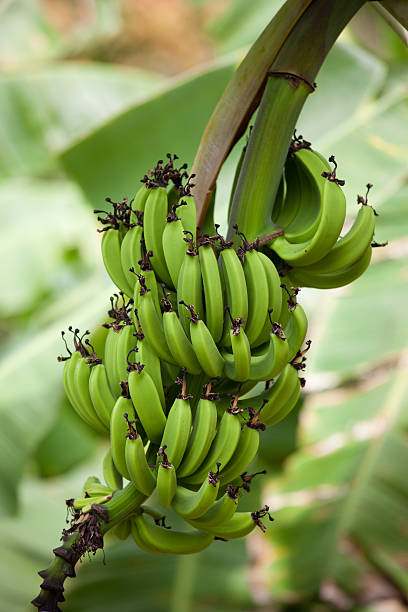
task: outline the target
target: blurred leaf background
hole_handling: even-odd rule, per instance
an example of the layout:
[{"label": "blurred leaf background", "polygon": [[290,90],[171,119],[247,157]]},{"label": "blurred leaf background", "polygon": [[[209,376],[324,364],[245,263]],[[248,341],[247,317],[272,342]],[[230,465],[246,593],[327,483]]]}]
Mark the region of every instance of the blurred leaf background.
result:
[{"label": "blurred leaf background", "polygon": [[[70,325],[92,329],[102,321],[112,287],[102,266],[93,208],[100,207],[105,197],[133,196],[141,176],[165,153],[174,152],[191,164],[204,126],[237,63],[282,3],[278,0],[62,0],[5,0],[0,7],[0,263],[4,289],[0,303],[0,587],[2,607],[10,612],[32,609],[27,603],[39,589],[37,570],[46,567],[65,521],[64,500],[77,494],[88,474],[101,475],[100,461],[107,443],[90,432],[70,409],[63,395],[61,369],[55,357],[63,351],[59,333]],[[302,290],[302,297],[310,319],[311,348],[304,396],[291,417],[264,433],[259,462],[269,473],[246,501],[248,508],[267,502],[276,518],[265,536],[254,534],[244,542],[216,543],[207,552],[181,559],[153,557],[138,550],[129,539],[124,543],[107,538],[105,566],[101,554],[79,566],[78,577],[67,585],[66,612],[230,610],[312,611],[340,610],[392,612],[408,609],[408,483],[405,473],[408,462],[408,320],[405,313],[408,296],[408,70],[406,46],[369,5],[358,14],[331,53],[319,76],[317,92],[307,101],[298,130],[325,154],[335,153],[346,184],[350,219],[356,212],[356,194],[364,192],[366,182],[374,182],[371,201],[379,213],[375,240],[391,244],[375,252],[374,262],[365,275],[350,287],[331,291]],[[228,194],[241,143],[237,144],[220,174],[216,206],[217,221],[225,225]]]}]

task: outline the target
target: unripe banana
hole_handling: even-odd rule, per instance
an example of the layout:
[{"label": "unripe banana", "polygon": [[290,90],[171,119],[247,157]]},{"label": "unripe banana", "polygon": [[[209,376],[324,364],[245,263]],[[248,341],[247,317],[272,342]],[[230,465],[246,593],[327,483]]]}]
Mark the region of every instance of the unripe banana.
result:
[{"label": "unripe banana", "polygon": [[137,362],[130,367],[135,368],[130,371],[128,378],[129,393],[136,413],[148,437],[152,442],[159,443],[166,425],[166,419],[156,387],[150,375],[145,369],[143,364]]},{"label": "unripe banana", "polygon": [[202,294],[201,271],[199,258],[191,237],[189,244],[180,272],[177,285],[177,298],[179,305],[179,317],[185,332],[188,336],[190,332],[190,325],[188,313],[182,304],[193,305],[198,317],[203,318],[204,312]]},{"label": "unripe banana", "polygon": [[166,341],[175,362],[181,367],[185,367],[190,374],[200,374],[202,370],[192,344],[187,336],[177,315],[171,308],[170,302],[166,299],[167,311],[163,313],[163,328]]},{"label": "unripe banana", "polygon": [[125,459],[128,472],[131,481],[135,484],[136,488],[147,496],[150,496],[156,485],[156,480],[150,468],[147,460],[143,443],[140,436],[137,431],[135,422],[129,421],[128,423],[129,431],[127,435],[125,446]]},{"label": "unripe banana", "polygon": [[118,229],[109,228],[103,234],[101,245],[103,261],[106,269],[111,279],[118,288],[127,296],[131,297],[133,293],[132,287],[129,284],[123,271],[121,263],[121,248],[120,233]]},{"label": "unripe banana", "polygon": [[191,342],[195,357],[198,361],[199,365],[209,377],[216,378],[221,376],[224,368],[224,360],[208,328],[202,320],[200,320],[195,312],[193,305],[188,305],[183,302],[183,304],[190,313],[190,332]]},{"label": "unripe banana", "polygon": [[181,462],[186,449],[190,435],[192,420],[192,414],[189,400],[193,396],[186,394],[186,379],[184,375],[182,382],[182,390],[180,395],[176,398],[171,407],[167,417],[166,425],[164,429],[163,436],[160,443],[161,447],[166,447],[169,460],[176,470]]},{"label": "unripe banana", "polygon": [[216,500],[219,488],[219,478],[218,473],[209,472],[207,477],[202,484],[200,488],[196,492],[181,486],[177,487],[172,503],[172,507],[181,517],[188,519],[194,519],[203,516],[213,505]]},{"label": "unripe banana", "polygon": [[158,465],[157,473],[156,492],[158,501],[163,508],[168,508],[172,502],[176,492],[177,484],[176,469],[169,461],[165,451],[167,447],[165,445],[159,448],[158,455],[162,457],[162,461]]},{"label": "unripe banana", "polygon": [[206,387],[203,395],[199,401],[195,412],[193,426],[182,461],[178,468],[178,476],[181,478],[188,476],[193,473],[200,467],[210,448],[216,433],[217,421],[217,411],[215,403],[218,399],[217,395],[211,392],[211,382]]},{"label": "unripe banana", "polygon": [[103,475],[106,483],[113,491],[119,489],[123,488],[123,481],[122,476],[117,469],[113,461],[111,450],[109,449],[106,454],[103,461]]},{"label": "unripe banana", "polygon": [[147,251],[152,251],[151,259],[151,263],[155,272],[159,278],[169,286],[173,284],[167,267],[163,250],[162,238],[164,229],[166,224],[166,218],[168,211],[168,202],[166,189],[161,186],[156,189],[151,190],[148,197],[145,205],[143,221],[144,225],[144,235]]},{"label": "unripe banana", "polygon": [[166,216],[167,222],[164,229],[162,238],[163,250],[166,263],[172,282],[172,286],[177,287],[178,279],[180,271],[185,255],[187,248],[187,244],[184,239],[185,237],[184,231],[185,229],[176,211],[179,205],[173,205],[171,212]]},{"label": "unripe banana", "polygon": [[149,521],[142,514],[136,516],[133,520],[132,535],[136,529],[138,533],[138,538],[147,548],[156,552],[167,554],[190,554],[198,552],[208,547],[212,542],[214,537],[199,531],[182,532],[171,529],[167,529],[154,524]]},{"label": "unripe banana", "polygon": [[113,409],[111,416],[110,432],[111,450],[112,458],[116,467],[120,474],[128,480],[131,480],[127,467],[125,455],[126,439],[129,432],[127,421],[131,421],[135,419],[135,414],[131,398],[127,396],[125,387],[124,389],[125,395],[121,395],[117,400]]},{"label": "unripe banana", "polygon": [[[229,306],[231,315],[234,319],[239,318],[243,320],[244,327],[248,314],[248,297],[245,276],[240,259],[235,251],[231,248],[225,248],[221,251],[219,261],[223,283],[225,290],[225,303]],[[224,329],[221,344],[229,347],[231,340],[229,331],[230,327],[230,321],[228,315],[224,319]]]},{"label": "unripe banana", "polygon": [[206,324],[215,343],[220,341],[223,331],[223,319],[222,315],[224,307],[222,283],[221,284],[220,270],[216,256],[213,249],[213,242],[209,239],[206,240],[202,239],[199,248],[199,254],[202,279],[205,303],[206,319]]}]

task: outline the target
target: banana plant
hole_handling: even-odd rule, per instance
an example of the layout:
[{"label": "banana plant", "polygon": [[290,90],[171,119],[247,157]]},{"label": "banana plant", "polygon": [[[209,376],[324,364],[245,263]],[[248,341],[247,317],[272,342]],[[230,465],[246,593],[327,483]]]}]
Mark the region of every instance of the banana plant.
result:
[{"label": "banana plant", "polygon": [[[297,297],[300,286],[328,288],[346,285],[362,274],[371,260],[376,212],[369,202],[370,183],[365,194],[357,197],[361,209],[350,231],[340,238],[347,208],[335,156],[326,159],[295,131],[298,117],[308,96],[316,91],[316,77],[332,45],[365,1],[288,0],[253,45],[231,79],[204,132],[191,172],[170,153],[140,180],[143,185],[132,200],[108,201],[108,209],[96,210],[100,224],[102,255],[107,272],[120,292],[112,298],[105,326],[108,330],[102,356],[97,354],[86,333],[70,326],[68,335],[62,334],[68,354],[59,358],[64,364],[64,389],[73,408],[87,425],[110,440],[110,449],[103,460],[104,483],[89,477],[81,496],[67,501],[72,513],[71,526],[63,531],[62,544],[53,550],[55,557],[49,568],[38,572],[43,579],[40,593],[31,603],[42,610],[59,610],[66,578],[75,576],[75,565],[83,555],[103,547],[104,535],[113,528],[120,539],[131,534],[138,547],[152,554],[191,554],[209,547],[215,539],[227,540],[244,537],[256,528],[265,533],[267,520],[273,520],[266,505],[251,512],[238,510],[238,501],[249,489],[254,475],[246,471],[257,453],[262,432],[284,419],[296,405],[304,381],[302,374],[310,341],[305,342],[308,319]],[[256,117],[236,170],[225,237],[212,217],[217,176],[229,152],[248,127],[256,110]],[[185,530],[168,529],[165,512],[171,505]],[[394,19],[403,19],[398,3],[386,3]]]}]

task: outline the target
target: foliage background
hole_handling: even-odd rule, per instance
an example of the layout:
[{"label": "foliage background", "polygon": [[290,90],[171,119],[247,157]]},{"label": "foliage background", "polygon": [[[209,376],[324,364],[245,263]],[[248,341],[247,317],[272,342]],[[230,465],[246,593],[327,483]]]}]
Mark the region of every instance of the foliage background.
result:
[{"label": "foliage background", "polygon": [[[102,267],[93,209],[106,197],[132,196],[143,173],[168,151],[191,163],[205,124],[234,67],[282,2],[275,0],[98,0],[9,0],[0,6],[0,264],[4,290],[0,304],[0,576],[1,608],[11,612],[31,609],[27,603],[38,591],[37,570],[47,566],[65,519],[64,500],[77,494],[88,474],[101,475],[100,462],[107,442],[89,432],[67,405],[62,392],[61,367],[54,358],[63,350],[58,333],[70,324],[91,328],[101,323],[112,287]],[[407,49],[370,6],[356,17],[330,55],[318,79],[318,91],[307,101],[298,130],[326,155],[334,152],[346,184],[350,217],[356,213],[355,199],[369,181],[374,183],[371,200],[379,212],[375,240],[391,244],[376,251],[372,267],[354,286],[326,292],[302,290],[302,299],[310,316],[312,341],[304,399],[289,418],[264,434],[259,464],[269,473],[246,501],[249,508],[268,502],[276,519],[265,538],[256,533],[244,542],[217,543],[202,554],[180,559],[152,557],[136,549],[130,540],[123,543],[107,538],[105,567],[101,555],[80,565],[77,580],[68,581],[66,611],[137,610],[186,612],[190,610],[340,610],[377,611],[405,610],[408,594],[408,484],[405,474],[408,458],[407,405],[408,324],[406,314],[408,267],[408,85]],[[239,144],[223,168],[217,192],[217,220],[225,225],[225,207]]]}]

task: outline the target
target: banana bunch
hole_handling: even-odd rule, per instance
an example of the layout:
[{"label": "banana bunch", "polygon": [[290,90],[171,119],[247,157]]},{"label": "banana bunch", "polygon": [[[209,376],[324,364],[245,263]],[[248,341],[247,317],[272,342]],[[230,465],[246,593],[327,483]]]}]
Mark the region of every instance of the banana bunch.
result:
[{"label": "banana bunch", "polygon": [[336,176],[337,164],[333,155],[328,159],[334,166],[333,170],[322,155],[310,148],[310,143],[295,135],[288,157],[271,220],[285,231],[268,243],[271,250],[281,259],[290,283],[298,287],[312,287],[324,289],[342,286],[352,282],[362,274],[369,265],[371,259],[376,211],[368,204],[367,197],[372,185],[368,183],[366,197],[358,196],[356,201],[361,205],[353,224],[346,234],[340,237],[346,215],[346,203],[344,194],[341,188],[345,182]]},{"label": "banana bunch", "polygon": [[[176,156],[169,155],[141,180],[143,185],[132,201],[111,202],[112,211],[96,211],[102,224],[102,254],[106,269],[119,292],[112,297],[106,323],[107,333],[103,353],[98,357],[86,334],[70,327],[72,351],[61,332],[69,355],[58,359],[65,362],[64,388],[74,410],[91,428],[109,438],[110,446],[102,466],[106,485],[92,478],[85,485],[82,498],[69,501],[74,513],[88,512],[92,504],[104,505],[127,479],[150,502],[114,529],[121,539],[131,534],[138,546],[147,552],[187,554],[205,549],[215,538],[226,540],[245,536],[257,526],[264,532],[263,517],[270,516],[268,507],[252,512],[238,512],[238,497],[247,490],[254,475],[248,474],[248,467],[256,457],[262,432],[285,418],[296,404],[305,379],[301,378],[310,341],[303,348],[308,326],[306,315],[297,298],[300,285],[327,286],[348,282],[370,261],[375,212],[363,197],[358,200],[363,205],[350,232],[339,239],[345,216],[345,201],[336,173],[320,155],[295,139],[293,154],[288,157],[272,220],[285,230],[277,238],[258,238],[250,243],[235,225],[236,242],[227,242],[215,224],[210,235],[197,229],[196,208],[190,190],[194,187],[184,165],[175,168]],[[183,532],[167,528],[163,512],[170,507],[186,523]],[[275,261],[283,270],[278,273]]]}]

